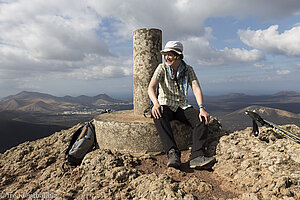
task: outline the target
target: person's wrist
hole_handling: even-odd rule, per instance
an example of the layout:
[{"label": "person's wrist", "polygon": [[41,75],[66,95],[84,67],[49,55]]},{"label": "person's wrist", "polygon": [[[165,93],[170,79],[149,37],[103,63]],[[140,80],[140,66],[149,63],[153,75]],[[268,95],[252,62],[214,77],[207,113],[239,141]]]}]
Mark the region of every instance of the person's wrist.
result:
[{"label": "person's wrist", "polygon": [[199,111],[200,113],[205,112],[206,112],[205,108],[200,108]]},{"label": "person's wrist", "polygon": [[158,101],[157,102],[153,102],[154,106],[159,106],[160,105]]},{"label": "person's wrist", "polygon": [[205,110],[204,104],[200,104],[199,106],[199,110],[204,109]]}]

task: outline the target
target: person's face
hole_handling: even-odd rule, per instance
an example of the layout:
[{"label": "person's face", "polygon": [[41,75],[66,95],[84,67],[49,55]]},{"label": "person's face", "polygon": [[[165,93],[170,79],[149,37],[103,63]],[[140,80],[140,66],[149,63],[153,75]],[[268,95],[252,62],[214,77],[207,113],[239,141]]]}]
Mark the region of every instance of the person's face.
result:
[{"label": "person's face", "polygon": [[165,60],[169,66],[173,66],[177,64],[179,60],[180,63],[180,59],[178,59],[173,52],[166,52],[164,55]]}]

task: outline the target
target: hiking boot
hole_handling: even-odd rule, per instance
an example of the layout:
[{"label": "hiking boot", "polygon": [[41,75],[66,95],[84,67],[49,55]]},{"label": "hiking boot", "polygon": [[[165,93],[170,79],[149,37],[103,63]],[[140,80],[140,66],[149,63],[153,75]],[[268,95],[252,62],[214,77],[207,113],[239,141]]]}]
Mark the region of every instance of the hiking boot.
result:
[{"label": "hiking boot", "polygon": [[181,164],[180,157],[180,153],[179,151],[174,149],[173,147],[171,150],[169,150],[167,157],[168,157],[168,161],[167,166],[170,167],[179,168]]},{"label": "hiking boot", "polygon": [[195,158],[191,160],[190,161],[190,168],[202,168],[207,165],[212,163],[216,160],[215,159],[214,157],[210,157],[200,156]]}]

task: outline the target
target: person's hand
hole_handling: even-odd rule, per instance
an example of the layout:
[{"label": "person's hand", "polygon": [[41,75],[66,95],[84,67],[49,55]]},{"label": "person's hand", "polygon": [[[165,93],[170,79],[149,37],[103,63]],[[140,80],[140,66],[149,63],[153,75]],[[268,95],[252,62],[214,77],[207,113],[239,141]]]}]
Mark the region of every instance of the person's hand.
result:
[{"label": "person's hand", "polygon": [[158,119],[162,117],[163,107],[159,104],[155,104],[152,109],[152,114],[155,119]]},{"label": "person's hand", "polygon": [[199,118],[202,123],[202,117],[204,117],[205,121],[205,125],[208,125],[209,124],[210,116],[205,110],[206,109],[200,108]]}]

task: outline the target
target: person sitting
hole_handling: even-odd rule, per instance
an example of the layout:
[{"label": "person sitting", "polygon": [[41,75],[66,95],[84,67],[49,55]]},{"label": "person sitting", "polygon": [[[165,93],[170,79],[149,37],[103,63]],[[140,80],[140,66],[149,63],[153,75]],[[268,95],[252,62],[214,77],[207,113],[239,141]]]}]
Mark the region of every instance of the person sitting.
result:
[{"label": "person sitting", "polygon": [[[177,146],[169,121],[178,120],[192,127],[193,132],[192,137],[193,141],[190,158],[190,168],[202,168],[216,160],[214,157],[206,157],[204,153],[204,146],[207,139],[209,118],[209,114],[205,110],[202,91],[196,75],[192,67],[183,61],[183,46],[181,42],[177,41],[168,41],[161,53],[164,56],[165,62],[158,65],[153,75],[148,87],[148,95],[153,103],[153,107],[151,111],[156,128],[158,132],[164,148],[167,153],[168,161],[167,166],[170,167],[179,168],[181,164],[181,153]],[[187,99],[188,87],[191,86],[191,87],[197,102],[199,106],[199,110],[194,108],[188,104]],[[158,97],[156,93],[158,87]]]}]

